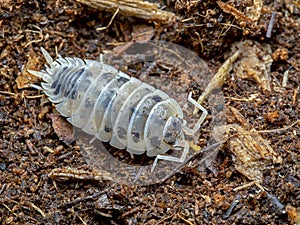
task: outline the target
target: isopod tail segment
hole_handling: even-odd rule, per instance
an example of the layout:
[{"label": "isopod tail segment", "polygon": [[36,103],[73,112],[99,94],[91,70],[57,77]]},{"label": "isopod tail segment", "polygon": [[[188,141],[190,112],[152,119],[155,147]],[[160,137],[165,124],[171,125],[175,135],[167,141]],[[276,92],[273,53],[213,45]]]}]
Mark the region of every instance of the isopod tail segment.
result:
[{"label": "isopod tail segment", "polygon": [[[184,133],[179,134],[178,137],[177,143],[174,143],[174,150],[182,150],[182,154],[179,158],[171,156],[163,155],[157,155],[152,166],[151,173],[153,172],[156,166],[159,159],[169,161],[183,163],[189,151],[189,142],[184,139],[184,135],[185,134],[191,136],[193,135],[200,129],[201,125],[204,121],[208,113],[206,109],[200,104],[195,100],[192,97],[192,92],[190,92],[188,96],[188,101],[192,103],[197,108],[202,111],[201,117],[199,119],[192,129],[190,129],[187,125],[185,120],[182,129]],[[177,117],[170,117],[165,127],[165,129],[169,127],[169,126],[168,122]],[[164,137],[166,137],[166,133],[164,130]]]},{"label": "isopod tail segment", "polygon": [[[54,60],[53,59],[47,51],[42,47],[41,46],[41,50],[44,57],[45,58],[48,65],[45,67],[48,67],[45,69],[49,71],[45,72],[47,71],[42,71],[28,70],[28,72],[40,78],[44,81],[48,83],[53,83],[53,78],[48,74],[52,74],[50,73],[49,73],[52,68],[51,67],[54,66],[58,66],[55,64],[53,64]],[[41,87],[37,85],[31,84],[30,86],[36,89],[44,91],[42,90],[45,90]],[[61,56],[59,55],[57,56],[61,58]],[[50,65],[50,69],[48,66],[49,65]]]}]

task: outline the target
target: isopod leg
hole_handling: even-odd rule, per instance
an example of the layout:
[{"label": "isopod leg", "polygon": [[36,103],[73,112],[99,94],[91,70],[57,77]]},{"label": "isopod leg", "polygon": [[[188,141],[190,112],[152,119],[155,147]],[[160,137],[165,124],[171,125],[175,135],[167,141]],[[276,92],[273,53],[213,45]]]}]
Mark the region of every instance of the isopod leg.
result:
[{"label": "isopod leg", "polygon": [[151,171],[151,173],[153,172],[156,166],[159,159],[175,162],[180,162],[180,163],[184,162],[184,161],[186,158],[187,154],[189,150],[189,145],[187,141],[182,141],[182,145],[175,146],[178,147],[183,147],[183,151],[181,157],[179,158],[171,156],[163,155],[157,155],[154,161]]},{"label": "isopod leg", "polygon": [[186,134],[188,135],[192,135],[196,133],[199,129],[201,125],[205,119],[208,113],[206,109],[200,104],[195,100],[192,97],[192,92],[190,92],[188,96],[188,101],[192,103],[194,106],[198,108],[202,111],[202,115],[201,116],[193,128],[191,129],[186,126],[183,128]]}]

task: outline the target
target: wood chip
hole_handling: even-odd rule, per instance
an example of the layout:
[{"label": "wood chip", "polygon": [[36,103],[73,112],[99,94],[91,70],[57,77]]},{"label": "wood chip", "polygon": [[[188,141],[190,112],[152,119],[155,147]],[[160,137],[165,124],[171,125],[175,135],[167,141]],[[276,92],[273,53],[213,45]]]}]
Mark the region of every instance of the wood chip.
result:
[{"label": "wood chip", "polygon": [[99,181],[97,182],[104,181],[111,181],[112,179],[109,172],[108,172],[101,170],[89,170],[81,169],[71,168],[65,167],[67,168],[56,168],[52,170],[49,174],[49,178],[60,181],[80,181],[78,180],[85,181]]},{"label": "wood chip", "polygon": [[159,22],[166,23],[173,21],[175,21],[176,17],[174,13],[165,11],[160,9],[158,4],[145,1],[137,0],[109,0],[111,1],[103,0],[76,0],[76,1],[89,6],[97,9],[109,11],[114,13],[119,8],[119,14],[126,16],[134,16],[136,17]]},{"label": "wood chip", "polygon": [[263,174],[263,170],[266,169],[266,166],[272,163],[281,163],[282,159],[273,149],[267,140],[260,136],[260,134],[255,131],[249,131],[236,124],[230,124],[217,127],[213,130],[213,137],[217,140],[223,140],[229,137],[229,146],[230,150],[233,154],[233,159],[235,162],[235,168],[249,179],[257,181],[262,182]]},{"label": "wood chip", "polygon": [[[227,59],[218,70],[201,95],[198,99],[197,102],[200,104],[202,104],[208,97],[212,92],[214,90],[217,88],[221,88],[224,83],[228,74],[232,69],[232,65],[234,61],[236,61],[240,54],[240,51],[237,51],[233,53],[232,56]],[[199,109],[197,108],[195,108],[193,114],[195,115],[198,113]]]},{"label": "wood chip", "polygon": [[267,44],[263,45],[255,41],[247,40],[248,41],[237,42],[232,48],[232,52],[236,52],[238,50],[241,52],[240,59],[235,62],[233,68],[234,73],[239,77],[243,79],[253,79],[261,86],[263,90],[271,91],[270,83],[271,83],[270,73],[271,67],[273,60],[271,54],[271,47]]},{"label": "wood chip", "polygon": [[238,10],[234,7],[229,4],[225,3],[221,1],[217,1],[217,3],[222,10],[226,13],[232,14],[237,20],[242,21],[249,22],[253,22],[256,21],[247,16],[245,14]]}]

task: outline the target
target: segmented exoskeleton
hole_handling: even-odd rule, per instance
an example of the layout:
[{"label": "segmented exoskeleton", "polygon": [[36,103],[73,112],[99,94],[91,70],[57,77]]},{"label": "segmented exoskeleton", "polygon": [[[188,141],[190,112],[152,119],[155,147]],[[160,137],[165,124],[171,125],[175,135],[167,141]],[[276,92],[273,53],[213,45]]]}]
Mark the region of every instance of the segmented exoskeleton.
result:
[{"label": "segmented exoskeleton", "polygon": [[[133,77],[131,77],[109,65],[104,63],[102,57],[100,57],[100,62],[92,60],[73,58],[68,57],[64,58],[59,55],[54,61],[45,49],[40,48],[48,64],[45,70],[39,71],[28,70],[34,75],[43,79],[41,86],[33,85],[31,86],[44,91],[49,98],[51,102],[55,103],[57,111],[69,121],[74,126],[80,128],[85,132],[94,136],[98,139],[104,142],[109,142],[111,146],[120,149],[126,149],[129,153],[139,155],[146,152],[147,156],[156,158],[153,164],[152,171],[154,170],[158,159],[180,162],[184,161],[189,150],[189,145],[185,138],[185,135],[192,135],[197,132],[207,115],[207,111],[191,97],[191,93],[189,93],[188,100],[202,111],[202,114],[192,130],[187,127],[186,122],[183,118],[183,113],[178,103],[164,92]],[[182,150],[182,154],[179,158],[171,156],[164,155],[169,149]]]}]

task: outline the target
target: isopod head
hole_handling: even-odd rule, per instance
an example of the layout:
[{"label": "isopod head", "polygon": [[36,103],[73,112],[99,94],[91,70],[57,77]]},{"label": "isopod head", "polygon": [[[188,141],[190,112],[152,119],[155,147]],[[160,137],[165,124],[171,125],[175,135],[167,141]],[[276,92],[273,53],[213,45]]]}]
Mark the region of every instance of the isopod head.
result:
[{"label": "isopod head", "polygon": [[163,140],[169,145],[173,146],[177,146],[180,141],[184,139],[184,135],[182,129],[183,120],[177,117],[171,116],[166,123],[164,128],[163,135]]}]

